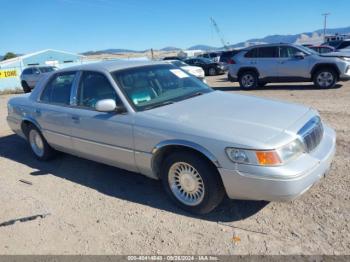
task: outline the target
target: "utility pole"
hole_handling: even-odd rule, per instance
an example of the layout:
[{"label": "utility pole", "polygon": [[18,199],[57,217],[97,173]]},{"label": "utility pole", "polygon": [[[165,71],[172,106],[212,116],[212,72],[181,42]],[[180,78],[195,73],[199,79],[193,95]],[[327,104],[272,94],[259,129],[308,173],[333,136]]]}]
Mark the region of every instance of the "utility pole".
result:
[{"label": "utility pole", "polygon": [[327,21],[327,17],[331,14],[329,13],[325,13],[321,15],[324,16],[324,30],[323,34],[324,38],[324,43],[326,40],[326,35]]}]

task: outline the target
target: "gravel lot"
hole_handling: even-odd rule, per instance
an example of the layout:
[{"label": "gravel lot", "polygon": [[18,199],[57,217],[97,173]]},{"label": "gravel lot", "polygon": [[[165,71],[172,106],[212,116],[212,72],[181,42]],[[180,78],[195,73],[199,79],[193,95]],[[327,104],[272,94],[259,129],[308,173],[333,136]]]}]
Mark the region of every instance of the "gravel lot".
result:
[{"label": "gravel lot", "polygon": [[[336,88],[329,90],[316,90],[309,84],[268,85],[265,89],[246,92],[238,89],[237,84],[228,83],[225,76],[208,78],[209,84],[219,90],[235,93],[241,93],[295,102],[314,107],[320,111],[321,115],[337,132],[337,153],[331,171],[328,176],[295,201],[287,203],[275,203],[227,200],[212,214],[201,217],[193,217],[174,206],[166,197],[159,182],[125,171],[68,155],[62,154],[51,162],[43,163],[34,159],[25,141],[13,134],[8,127],[6,121],[6,103],[10,96],[0,96],[0,223],[13,219],[41,214],[50,214],[44,217],[0,227],[0,254],[7,254],[350,254],[350,137],[350,83],[343,83]],[[31,185],[18,181],[22,179],[31,182]]]}]

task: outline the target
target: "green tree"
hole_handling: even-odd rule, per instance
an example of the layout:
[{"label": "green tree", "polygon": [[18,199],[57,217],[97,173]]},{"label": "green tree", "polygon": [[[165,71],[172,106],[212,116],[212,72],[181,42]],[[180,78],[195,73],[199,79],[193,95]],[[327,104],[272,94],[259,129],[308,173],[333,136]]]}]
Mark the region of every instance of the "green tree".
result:
[{"label": "green tree", "polygon": [[16,54],[11,52],[7,52],[3,58],[3,60],[5,60],[17,57],[17,55]]}]

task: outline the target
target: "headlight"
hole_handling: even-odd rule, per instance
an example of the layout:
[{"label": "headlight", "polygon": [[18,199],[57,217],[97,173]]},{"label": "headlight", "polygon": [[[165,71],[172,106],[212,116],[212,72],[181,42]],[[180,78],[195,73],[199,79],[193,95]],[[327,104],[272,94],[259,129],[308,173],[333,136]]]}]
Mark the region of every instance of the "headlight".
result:
[{"label": "headlight", "polygon": [[226,152],[230,160],[236,163],[255,165],[268,166],[275,166],[283,164],[294,158],[298,157],[300,155],[305,151],[302,143],[298,138],[290,143],[275,150],[255,150],[235,148],[226,148]]}]

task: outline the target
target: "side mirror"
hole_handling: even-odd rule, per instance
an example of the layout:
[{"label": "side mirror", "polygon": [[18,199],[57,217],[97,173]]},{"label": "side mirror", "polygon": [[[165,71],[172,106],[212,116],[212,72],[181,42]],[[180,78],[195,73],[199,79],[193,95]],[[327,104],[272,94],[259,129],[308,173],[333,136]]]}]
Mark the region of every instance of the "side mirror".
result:
[{"label": "side mirror", "polygon": [[108,112],[117,111],[117,106],[115,100],[111,99],[102,99],[104,100],[99,100],[96,104],[95,109],[100,112]]},{"label": "side mirror", "polygon": [[305,55],[303,52],[297,52],[296,54],[295,52],[294,58],[299,59],[304,59]]}]

